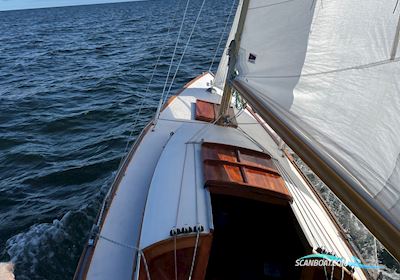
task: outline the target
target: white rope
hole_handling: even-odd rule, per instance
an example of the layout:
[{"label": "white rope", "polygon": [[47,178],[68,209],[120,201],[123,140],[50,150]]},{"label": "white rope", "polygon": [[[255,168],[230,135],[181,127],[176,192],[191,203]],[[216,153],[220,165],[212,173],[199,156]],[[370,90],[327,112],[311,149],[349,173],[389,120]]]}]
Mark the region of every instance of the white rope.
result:
[{"label": "white rope", "polygon": [[326,267],[324,264],[323,268],[324,266],[324,271],[326,280],[330,280],[328,278],[327,269],[326,271]]},{"label": "white rope", "polygon": [[[177,208],[176,213],[175,225],[174,229],[176,229],[178,224],[179,215],[181,202],[182,197],[182,193],[183,183],[185,171],[186,164],[187,152],[188,147],[189,146],[185,145],[185,150],[183,163],[182,167],[182,171],[180,181],[180,188],[179,192]],[[178,271],[177,262],[177,256],[176,237],[176,233],[174,236],[174,255],[175,275],[175,280],[179,279],[178,278],[178,274],[177,269]]]},{"label": "white rope", "polygon": [[194,174],[195,184],[194,182],[195,190],[195,208],[196,214],[195,212],[196,220],[196,224],[199,225],[199,221],[198,200],[198,194],[197,177],[197,168],[196,161],[197,163],[196,154],[196,146],[197,145],[193,144],[194,158]]},{"label": "white rope", "polygon": [[237,0],[233,0],[232,3],[228,17],[225,23],[225,25],[222,32],[214,55],[210,66],[209,68],[209,72],[211,72],[213,65],[218,54],[219,49],[223,40],[224,36],[226,33],[227,28],[231,18],[236,1]]},{"label": "white rope", "polygon": [[175,79],[178,72],[183,59],[189,44],[192,36],[194,32],[204,6],[206,0],[203,0],[203,1],[197,16],[192,28],[191,32],[188,39],[183,51],[183,52],[178,63],[176,70],[172,79],[166,95],[163,101],[164,104],[169,95],[173,84]]},{"label": "white rope", "polygon": [[173,52],[168,70],[166,78],[161,96],[159,102],[155,117],[155,122],[156,122],[159,116],[163,102],[163,99],[168,82],[173,63],[178,46],[179,42],[182,32],[187,13],[190,1],[191,0],[187,0],[185,8],[177,38]]},{"label": "white rope", "polygon": [[175,275],[175,280],[179,279],[178,278],[178,273],[177,269],[178,271],[177,264],[177,251],[176,240],[177,236],[175,234],[174,236],[174,259]]},{"label": "white rope", "polygon": [[280,164],[277,160],[279,166],[281,167],[282,172],[284,172],[287,178],[290,180],[294,187],[292,189],[293,195],[296,193],[299,200],[299,204],[303,205],[302,209],[303,209],[305,215],[311,220],[311,224],[319,238],[320,239],[318,243],[323,244],[328,247],[329,250],[333,252],[340,252],[335,242],[327,231],[326,227],[312,208],[312,207],[308,201],[305,194],[301,191],[299,189],[296,185],[293,180],[284,168]]},{"label": "white rope", "polygon": [[195,245],[192,260],[190,272],[188,280],[191,280],[195,263],[197,252],[199,240],[200,232],[200,227],[198,211],[198,192],[197,179],[196,152],[196,144],[193,143],[193,148],[194,156],[193,154],[194,162],[194,176],[195,184],[194,182],[195,190],[195,197],[196,225],[197,233]]},{"label": "white rope", "polygon": [[188,143],[195,142],[194,138],[195,140],[199,135],[205,131],[217,122],[221,117],[220,115],[215,121],[211,122],[210,122],[205,125],[194,134],[187,142]]},{"label": "white rope", "polygon": [[183,163],[182,167],[182,171],[180,181],[180,187],[178,199],[178,203],[176,212],[175,227],[176,228],[178,224],[179,215],[181,202],[182,196],[183,183],[186,166],[187,152],[188,147],[189,146],[185,145],[185,150]]},{"label": "white rope", "polygon": [[344,278],[344,269],[345,268],[341,267],[341,280],[345,279]]},{"label": "white rope", "polygon": [[109,238],[102,235],[99,235],[99,238],[107,241],[114,244],[119,246],[122,247],[134,250],[138,252],[138,254],[140,254],[143,259],[146,272],[148,280],[151,280],[149,269],[148,267],[146,258],[142,250],[135,246],[133,246],[119,242]]},{"label": "white rope", "polygon": [[199,239],[200,233],[199,223],[197,226],[197,232],[195,245],[194,252],[191,265],[190,273],[188,279],[189,280],[193,279],[192,278],[192,276],[194,268],[197,252]]}]

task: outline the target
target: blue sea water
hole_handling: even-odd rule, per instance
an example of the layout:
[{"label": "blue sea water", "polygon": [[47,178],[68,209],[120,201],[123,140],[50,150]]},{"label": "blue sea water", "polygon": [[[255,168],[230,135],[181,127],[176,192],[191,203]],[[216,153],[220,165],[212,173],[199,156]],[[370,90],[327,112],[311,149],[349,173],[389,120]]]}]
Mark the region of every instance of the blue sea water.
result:
[{"label": "blue sea water", "polygon": [[[71,279],[80,255],[104,196],[110,186],[121,159],[125,154],[127,141],[133,141],[143,127],[154,114],[164,83],[186,1],[162,0],[152,1],[1,12],[0,13],[0,261],[12,261],[16,264],[15,271],[17,279]],[[173,93],[191,79],[209,69],[233,0],[208,0],[172,88]],[[202,1],[194,0],[190,4],[177,54],[181,54]],[[394,279],[396,264],[381,250],[380,261],[388,266],[387,279]],[[166,46],[152,84],[145,92],[161,47]],[[348,219],[335,201],[332,205],[345,224]],[[142,100],[143,106],[137,127],[133,125]],[[360,242],[361,251],[370,252],[369,242]],[[360,227],[352,218],[349,228]],[[326,190],[321,188],[328,200],[332,201]],[[167,36],[171,21],[171,35]],[[353,230],[356,237],[360,235],[357,230]],[[213,66],[215,72],[218,61]]]}]

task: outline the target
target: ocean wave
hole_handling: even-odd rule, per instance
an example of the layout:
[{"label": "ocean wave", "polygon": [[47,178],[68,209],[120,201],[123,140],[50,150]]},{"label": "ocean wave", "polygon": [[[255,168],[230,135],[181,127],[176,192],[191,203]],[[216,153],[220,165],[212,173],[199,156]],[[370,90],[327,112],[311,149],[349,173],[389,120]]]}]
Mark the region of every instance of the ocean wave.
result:
[{"label": "ocean wave", "polygon": [[[73,272],[71,267],[64,265],[75,261],[76,255],[78,255],[81,248],[75,245],[83,242],[83,238],[78,234],[82,234],[83,226],[76,221],[88,221],[85,211],[78,212],[69,212],[63,216],[60,220],[55,219],[52,223],[38,224],[31,226],[28,231],[18,234],[7,240],[6,244],[7,252],[15,266],[15,273],[19,280],[50,279],[65,279],[67,275],[71,276]],[[90,223],[86,222],[84,226],[88,227]],[[77,238],[81,242],[76,242]]]}]

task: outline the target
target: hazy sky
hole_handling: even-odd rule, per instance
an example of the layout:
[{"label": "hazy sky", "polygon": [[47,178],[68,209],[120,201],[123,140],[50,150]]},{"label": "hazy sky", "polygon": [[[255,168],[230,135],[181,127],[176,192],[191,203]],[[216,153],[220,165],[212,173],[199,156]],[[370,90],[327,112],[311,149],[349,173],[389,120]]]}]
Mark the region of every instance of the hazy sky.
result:
[{"label": "hazy sky", "polygon": [[136,1],[134,0],[0,0],[0,11],[5,10],[25,9],[36,8],[50,7],[65,6],[78,5],[87,4],[108,3],[119,2]]}]

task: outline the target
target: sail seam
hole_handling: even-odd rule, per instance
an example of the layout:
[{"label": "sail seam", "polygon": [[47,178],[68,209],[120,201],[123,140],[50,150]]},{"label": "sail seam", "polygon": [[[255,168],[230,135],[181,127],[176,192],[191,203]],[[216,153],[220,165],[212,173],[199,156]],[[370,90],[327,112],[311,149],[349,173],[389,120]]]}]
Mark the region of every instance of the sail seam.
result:
[{"label": "sail seam", "polygon": [[263,8],[268,8],[272,6],[280,5],[285,4],[290,2],[294,2],[296,0],[288,0],[280,2],[277,3],[269,4],[261,6],[249,8],[248,10],[253,10]]},{"label": "sail seam", "polygon": [[353,70],[359,70],[377,67],[388,64],[395,63],[400,61],[400,58],[397,58],[393,60],[388,59],[367,64],[365,64],[338,69],[327,71],[314,73],[295,75],[278,75],[274,76],[266,75],[268,76],[254,75],[248,75],[242,77],[251,78],[292,78],[305,77],[322,75],[348,71]]}]

